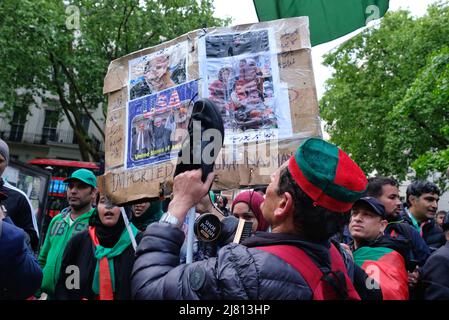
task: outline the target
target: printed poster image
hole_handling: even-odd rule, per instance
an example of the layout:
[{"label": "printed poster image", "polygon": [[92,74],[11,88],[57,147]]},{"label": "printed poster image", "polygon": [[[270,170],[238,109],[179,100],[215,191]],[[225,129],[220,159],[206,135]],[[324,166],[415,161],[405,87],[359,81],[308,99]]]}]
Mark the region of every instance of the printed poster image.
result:
[{"label": "printed poster image", "polygon": [[129,93],[129,100],[137,99],[175,86],[186,82],[186,71],[187,43],[186,41],[150,54],[140,57],[129,62],[129,81],[128,85]]},{"label": "printed poster image", "polygon": [[264,29],[238,33],[231,33],[218,35],[214,34],[203,37],[199,47],[200,57],[200,74],[202,79],[206,79],[201,89],[202,96],[207,97],[216,103],[221,111],[225,128],[225,144],[238,144],[246,142],[263,141],[291,136],[292,130],[288,92],[280,83],[276,49],[272,30]]},{"label": "printed poster image", "polygon": [[128,103],[127,123],[126,168],[132,168],[159,163],[178,156],[178,152],[181,148],[183,139],[187,133],[188,121],[194,103],[198,96],[198,81],[192,81],[142,98],[133,100]]}]

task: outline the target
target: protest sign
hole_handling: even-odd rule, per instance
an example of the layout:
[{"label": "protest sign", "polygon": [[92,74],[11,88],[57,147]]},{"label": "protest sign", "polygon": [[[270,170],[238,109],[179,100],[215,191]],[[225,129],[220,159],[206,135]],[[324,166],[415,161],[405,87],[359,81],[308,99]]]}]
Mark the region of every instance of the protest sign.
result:
[{"label": "protest sign", "polygon": [[215,28],[196,30],[160,45],[133,53],[111,62],[106,76],[103,90],[108,96],[108,114],[106,122],[106,142],[105,181],[106,192],[116,203],[124,203],[143,198],[157,197],[162,193],[170,192],[177,156],[187,132],[187,127],[194,101],[200,98],[208,98],[216,103],[222,113],[225,129],[224,146],[215,163],[216,178],[213,189],[228,189],[269,183],[270,174],[292,155],[303,139],[313,136],[321,136],[320,123],[312,65],[307,16],[226,28]]}]

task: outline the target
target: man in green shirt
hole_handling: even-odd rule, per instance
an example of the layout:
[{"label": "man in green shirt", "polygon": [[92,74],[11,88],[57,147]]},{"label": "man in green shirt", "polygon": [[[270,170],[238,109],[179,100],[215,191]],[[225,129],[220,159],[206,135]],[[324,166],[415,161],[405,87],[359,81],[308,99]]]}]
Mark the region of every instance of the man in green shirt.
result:
[{"label": "man in green shirt", "polygon": [[69,207],[53,218],[49,226],[45,240],[40,252],[38,261],[43,270],[43,279],[41,287],[41,291],[46,293],[50,299],[54,293],[55,286],[59,278],[60,272],[65,272],[64,270],[60,270],[63,254],[66,246],[71,237],[76,233],[87,229],[90,217],[96,208],[92,208],[92,203],[94,203],[97,193],[97,187],[96,178],[92,171],[85,169],[79,169],[63,182],[68,183],[67,196]]}]

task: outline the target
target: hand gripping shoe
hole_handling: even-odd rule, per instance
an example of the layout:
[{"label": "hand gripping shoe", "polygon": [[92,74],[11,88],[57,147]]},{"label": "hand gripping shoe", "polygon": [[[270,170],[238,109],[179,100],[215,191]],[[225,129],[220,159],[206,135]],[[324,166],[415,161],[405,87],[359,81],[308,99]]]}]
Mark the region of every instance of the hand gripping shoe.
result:
[{"label": "hand gripping shoe", "polygon": [[[200,99],[194,103],[192,113],[188,127],[188,135],[184,141],[181,149],[178,154],[178,162],[176,167],[174,176],[186,171],[202,168],[202,181],[205,182],[208,176],[214,169],[214,163],[223,145],[224,139],[224,128],[222,118],[217,106],[210,99]],[[195,222],[194,227],[195,233],[200,240],[205,241],[212,241],[218,238],[221,231],[221,216],[211,213],[205,213],[198,217]]]}]

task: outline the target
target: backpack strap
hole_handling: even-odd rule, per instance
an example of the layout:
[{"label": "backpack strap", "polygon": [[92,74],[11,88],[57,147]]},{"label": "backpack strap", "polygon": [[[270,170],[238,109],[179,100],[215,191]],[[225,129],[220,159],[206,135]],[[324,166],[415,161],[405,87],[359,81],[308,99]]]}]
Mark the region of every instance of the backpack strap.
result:
[{"label": "backpack strap", "polygon": [[303,277],[313,293],[318,286],[320,281],[323,274],[322,272],[311,259],[304,251],[295,246],[289,245],[275,245],[271,246],[254,247],[257,249],[270,253],[280,258],[289,264],[297,270]]},{"label": "backpack strap", "polygon": [[[361,300],[355,289],[347,274],[346,267],[340,253],[332,243],[329,251],[331,260],[331,271],[324,275],[323,273],[308,255],[301,249],[295,246],[289,245],[279,245],[256,247],[255,248],[272,254],[277,256],[295,268],[302,276],[312,291],[314,300],[322,300],[326,299],[324,293],[324,288],[319,288],[323,280],[331,286],[335,293],[344,299],[348,299]],[[337,297],[335,295],[329,295]]]},{"label": "backpack strap", "polygon": [[355,289],[353,284],[349,277],[346,265],[344,262],[341,252],[338,250],[334,244],[331,244],[330,250],[331,266],[332,272],[335,276],[335,277],[340,283],[336,289],[345,287],[345,292],[339,292],[340,296],[343,294],[345,295],[345,299],[356,300],[360,300],[360,297]]}]

